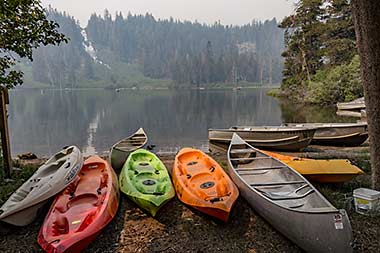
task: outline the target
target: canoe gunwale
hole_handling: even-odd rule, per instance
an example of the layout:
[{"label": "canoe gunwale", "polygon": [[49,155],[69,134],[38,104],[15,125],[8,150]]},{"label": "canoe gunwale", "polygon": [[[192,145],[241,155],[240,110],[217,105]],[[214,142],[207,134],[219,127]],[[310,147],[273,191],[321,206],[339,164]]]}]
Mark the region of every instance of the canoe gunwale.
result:
[{"label": "canoe gunwale", "polygon": [[131,135],[127,137],[122,139],[116,143],[111,147],[111,151],[112,149],[116,149],[122,152],[128,152],[130,153],[132,151],[126,151],[117,147],[119,144],[126,140],[130,139],[135,135],[139,134],[143,134],[145,136],[145,140],[142,145],[141,145],[134,150],[136,150],[144,146],[148,141],[148,137],[143,129],[144,128],[139,128],[138,130]]},{"label": "canoe gunwale", "polygon": [[[129,154],[141,148],[143,148],[147,145],[148,141],[148,137],[143,128],[140,127],[138,130],[129,136],[120,140],[111,147],[108,157],[108,161],[113,169],[117,170],[118,171],[122,169],[124,163],[127,159]],[[145,138],[145,140],[141,145],[137,146],[133,146],[133,148],[128,151],[125,150],[117,147],[119,145],[124,141],[125,141],[134,137],[133,136],[137,135],[138,134],[142,134]]]},{"label": "canoe gunwale", "polygon": [[314,132],[318,129],[314,127],[291,127],[293,128],[287,127],[289,128],[283,127],[273,127],[271,128],[261,128],[263,129],[258,128],[244,129],[245,128],[231,129],[225,129],[209,128],[208,131],[229,132],[235,133],[236,132],[259,132],[261,133],[276,132],[280,131],[285,132],[301,132],[299,133],[308,132]]},{"label": "canoe gunwale", "polygon": [[335,136],[329,137],[316,137],[316,136],[312,139],[319,140],[338,140],[343,138],[347,138],[359,136],[364,135],[368,135],[368,132],[355,132],[355,133],[344,135]]},{"label": "canoe gunwale", "polygon": [[[288,141],[296,140],[301,139],[300,136],[296,136],[298,135],[294,136],[293,136],[285,138],[273,140],[262,140],[246,139],[247,142],[267,143],[274,143]],[[232,139],[222,138],[210,138],[210,140],[215,141],[228,141],[228,142]]]}]

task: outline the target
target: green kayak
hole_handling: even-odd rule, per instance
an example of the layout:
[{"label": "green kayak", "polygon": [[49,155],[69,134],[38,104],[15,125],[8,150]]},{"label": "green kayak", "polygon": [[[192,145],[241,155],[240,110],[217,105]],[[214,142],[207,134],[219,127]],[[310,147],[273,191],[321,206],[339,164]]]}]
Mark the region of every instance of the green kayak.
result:
[{"label": "green kayak", "polygon": [[123,167],[119,179],[121,192],[123,192],[142,208],[146,210],[155,216],[158,210],[168,201],[175,196],[174,189],[166,167],[156,155],[144,149],[138,149],[130,154]]}]

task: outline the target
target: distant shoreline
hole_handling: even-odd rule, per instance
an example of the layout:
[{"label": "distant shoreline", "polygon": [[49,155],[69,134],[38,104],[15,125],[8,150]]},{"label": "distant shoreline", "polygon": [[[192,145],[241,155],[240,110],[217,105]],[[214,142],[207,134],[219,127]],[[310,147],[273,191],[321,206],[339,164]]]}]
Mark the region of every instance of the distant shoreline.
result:
[{"label": "distant shoreline", "polygon": [[[126,87],[116,88],[90,87],[86,88],[87,87],[75,88],[65,88],[63,89],[55,88],[39,87],[41,88],[35,87],[17,87],[11,90],[14,90],[12,91],[27,90],[40,90],[61,91],[71,91],[92,90],[103,90],[116,91],[116,92],[124,90],[132,90],[136,91],[143,90],[194,90],[236,90],[236,88],[234,87],[213,87],[209,88],[205,87],[193,88],[181,88],[159,87],[152,87],[130,88]],[[249,89],[271,89],[280,88],[280,86],[270,86],[264,85],[266,86],[252,86],[238,87],[238,90]]]}]

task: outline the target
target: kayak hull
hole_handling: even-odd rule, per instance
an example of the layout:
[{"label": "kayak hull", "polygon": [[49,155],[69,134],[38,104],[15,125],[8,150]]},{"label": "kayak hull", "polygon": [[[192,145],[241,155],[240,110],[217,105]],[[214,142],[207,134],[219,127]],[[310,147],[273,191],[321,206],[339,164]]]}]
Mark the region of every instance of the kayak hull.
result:
[{"label": "kayak hull", "polygon": [[36,217],[40,208],[50,199],[67,187],[77,175],[83,163],[83,158],[79,149],[74,146],[69,146],[60,151],[55,154],[41,166],[37,170],[24,184],[20,186],[0,208],[0,220],[18,226],[25,226],[31,223]]},{"label": "kayak hull", "polygon": [[120,175],[119,180],[121,191],[127,195],[134,202],[143,209],[148,212],[154,217],[162,206],[163,206],[176,195],[166,167],[158,157],[149,151],[143,149],[139,149],[131,153],[124,165]]},{"label": "kayak hull", "polygon": [[224,222],[227,222],[231,211],[238,197],[239,193],[238,189],[217,162],[199,150],[188,148],[183,148],[176,156],[172,174],[173,180],[177,193],[179,199],[184,203],[202,212],[218,219]]},{"label": "kayak hull", "polygon": [[86,248],[115,216],[119,205],[119,193],[116,175],[108,163],[96,155],[86,160],[79,174],[73,183],[68,186],[63,192],[56,197],[40,230],[38,237],[38,242],[45,251],[58,253],[63,252],[79,252]]}]

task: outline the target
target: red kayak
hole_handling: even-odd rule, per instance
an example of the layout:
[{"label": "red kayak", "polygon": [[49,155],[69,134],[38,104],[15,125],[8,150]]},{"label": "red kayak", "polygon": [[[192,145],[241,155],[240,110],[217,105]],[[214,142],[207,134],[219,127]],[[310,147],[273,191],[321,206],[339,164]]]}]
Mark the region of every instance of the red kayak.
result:
[{"label": "red kayak", "polygon": [[119,194],[118,181],[115,173],[109,164],[98,156],[92,156],[85,161],[83,166],[76,179],[61,193],[56,197],[40,230],[38,237],[38,242],[46,252],[79,252],[86,248],[115,216],[119,205]]}]

